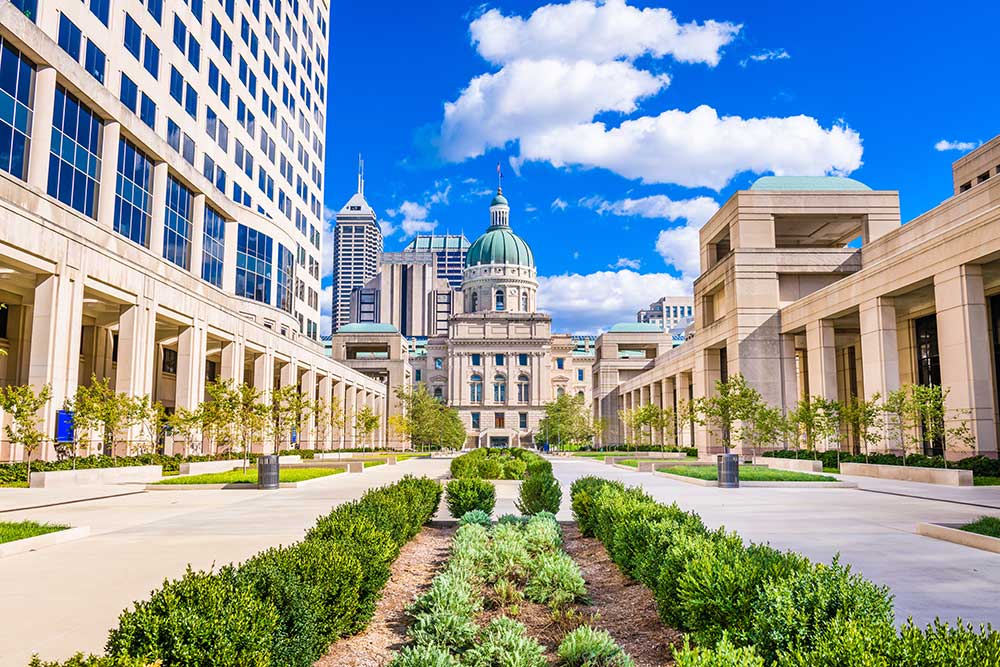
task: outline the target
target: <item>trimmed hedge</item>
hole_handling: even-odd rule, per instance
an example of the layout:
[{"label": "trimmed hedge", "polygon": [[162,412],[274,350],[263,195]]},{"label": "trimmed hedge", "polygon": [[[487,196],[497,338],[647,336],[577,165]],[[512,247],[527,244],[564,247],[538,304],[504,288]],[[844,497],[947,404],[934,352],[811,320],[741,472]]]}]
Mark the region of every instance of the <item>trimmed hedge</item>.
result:
[{"label": "trimmed hedge", "polygon": [[[121,613],[118,626],[110,632],[106,646],[107,658],[74,658],[62,666],[129,667],[159,660],[165,665],[188,667],[309,667],[338,638],[358,632],[368,624],[398,551],[436,513],[441,494],[440,484],[432,479],[405,477],[396,484],[370,490],[358,500],[340,505],[320,519],[301,542],[264,551],[237,566],[228,565],[214,572],[189,571],[178,580],[167,581],[146,600]],[[51,667],[59,663],[37,663]]]},{"label": "trimmed hedge", "polygon": [[[953,468],[971,470],[975,476],[1000,477],[1000,459],[994,459],[980,455],[969,457],[956,461],[946,461],[942,456],[926,456],[922,454],[908,454],[906,458],[906,465],[914,467],[945,468]],[[838,450],[815,452],[807,450],[778,450],[764,453],[763,456],[776,458],[821,460],[825,468],[836,468],[838,464]],[[868,457],[839,452],[839,463],[865,463],[903,466],[903,457],[885,453],[872,453]]]},{"label": "trimmed hedge", "polygon": [[530,475],[520,484],[518,501],[515,503],[518,511],[525,515],[533,515],[543,511],[554,514],[558,513],[562,497],[562,491],[559,483],[551,473],[544,472]]},{"label": "trimmed hedge", "polygon": [[576,479],[571,488],[573,512],[584,535],[597,537],[605,545],[612,560],[627,574],[653,590],[661,619],[667,624],[690,633],[698,649],[677,651],[677,664],[686,666],[773,665],[780,667],[823,666],[827,667],[911,665],[933,667],[1000,664],[1000,635],[986,625],[977,632],[959,621],[954,627],[936,623],[924,630],[909,625],[896,632],[891,594],[838,563],[817,564],[794,552],[780,552],[768,546],[744,542],[737,534],[708,530],[696,514],[657,503],[642,490],[595,477]]},{"label": "trimmed hedge", "polygon": [[449,511],[454,518],[460,519],[470,512],[479,510],[488,516],[492,514],[495,507],[496,499],[495,487],[489,480],[475,478],[456,479],[449,482],[446,487],[446,501]]},{"label": "trimmed hedge", "polygon": [[529,475],[541,472],[552,473],[551,463],[541,456],[529,450],[517,448],[479,448],[453,459],[450,468],[451,476],[456,479],[471,478],[494,479],[523,479]]}]

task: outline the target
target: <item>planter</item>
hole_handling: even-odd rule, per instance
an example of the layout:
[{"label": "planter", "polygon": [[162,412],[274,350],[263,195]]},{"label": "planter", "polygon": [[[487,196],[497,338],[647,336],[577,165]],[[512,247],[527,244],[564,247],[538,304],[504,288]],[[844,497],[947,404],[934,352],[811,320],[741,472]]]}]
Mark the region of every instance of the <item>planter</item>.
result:
[{"label": "planter", "polygon": [[840,463],[840,474],[860,476],[901,481],[968,487],[973,486],[973,472],[968,470],[935,468],[855,463]]},{"label": "planter", "polygon": [[90,532],[89,526],[71,528],[33,537],[0,544],[0,558],[13,555],[24,553],[46,547],[61,544],[89,536]]},{"label": "planter", "polygon": [[158,481],[162,478],[162,466],[156,465],[134,466],[111,468],[101,468],[58,471],[32,472],[30,478],[30,488],[61,488],[77,486],[87,486],[138,483],[148,483]]},{"label": "planter", "polygon": [[234,460],[213,461],[181,463],[179,469],[181,475],[207,474],[212,473],[225,472],[242,466],[242,460],[236,459]]},{"label": "planter", "polygon": [[960,524],[938,524],[921,522],[916,526],[918,534],[996,553],[1000,553],[1000,539],[959,529]]},{"label": "planter", "polygon": [[752,462],[757,465],[765,465],[769,468],[774,469],[810,473],[823,473],[822,462],[818,460],[802,459],[789,459],[766,457],[756,457]]},{"label": "planter", "polygon": [[302,459],[300,455],[282,455],[278,457],[279,461],[279,464],[298,464],[302,462]]}]

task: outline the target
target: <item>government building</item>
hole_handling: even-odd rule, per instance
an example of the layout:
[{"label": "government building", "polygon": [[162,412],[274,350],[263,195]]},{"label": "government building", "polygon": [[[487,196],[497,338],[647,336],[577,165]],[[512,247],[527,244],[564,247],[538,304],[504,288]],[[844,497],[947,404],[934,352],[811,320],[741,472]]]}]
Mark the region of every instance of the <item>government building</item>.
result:
[{"label": "government building", "polygon": [[[42,412],[42,433],[55,437],[57,415],[80,384],[107,378],[116,391],[160,401],[167,409],[194,408],[205,399],[206,382],[219,378],[248,383],[265,394],[278,386],[295,386],[308,398],[339,399],[350,417],[366,405],[384,416],[386,386],[326,356],[319,335],[320,268],[327,84],[328,6],[326,1],[193,3],[19,1],[0,3],[0,304],[0,384],[51,388],[52,398]],[[327,447],[354,442],[350,430],[316,439],[310,423],[298,436],[303,446]],[[25,453],[2,438],[0,461],[22,460]],[[54,458],[56,444],[50,440],[36,456]],[[381,443],[384,427],[367,444]],[[171,451],[171,442],[150,444]]]}]

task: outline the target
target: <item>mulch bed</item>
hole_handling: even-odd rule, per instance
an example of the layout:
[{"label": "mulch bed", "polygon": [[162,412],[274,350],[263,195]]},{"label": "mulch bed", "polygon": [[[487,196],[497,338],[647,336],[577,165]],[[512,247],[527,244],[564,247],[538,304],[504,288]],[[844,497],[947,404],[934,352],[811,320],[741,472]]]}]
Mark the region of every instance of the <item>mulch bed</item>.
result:
[{"label": "mulch bed", "polygon": [[[652,593],[642,585],[624,576],[610,559],[603,545],[596,539],[582,537],[575,524],[564,523],[565,549],[581,568],[590,596],[590,604],[572,605],[568,611],[555,617],[548,607],[525,600],[518,604],[519,612],[516,617],[545,648],[550,664],[556,664],[556,647],[566,633],[582,623],[608,631],[635,661],[636,667],[665,667],[673,664],[671,646],[680,643],[683,634],[662,625],[657,614]],[[371,623],[364,633],[337,641],[325,657],[315,663],[315,667],[384,667],[406,643],[407,618],[404,610],[414,597],[426,589],[447,558],[455,524],[431,524],[402,549]],[[502,610],[488,608],[477,620],[482,624],[501,614]]]}]

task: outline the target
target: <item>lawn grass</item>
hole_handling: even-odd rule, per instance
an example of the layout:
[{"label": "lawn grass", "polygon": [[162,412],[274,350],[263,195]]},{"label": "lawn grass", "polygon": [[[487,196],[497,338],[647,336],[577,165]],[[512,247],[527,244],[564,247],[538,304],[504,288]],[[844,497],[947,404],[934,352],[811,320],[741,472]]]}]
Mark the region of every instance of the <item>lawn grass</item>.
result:
[{"label": "lawn grass", "polygon": [[985,516],[974,522],[962,526],[961,530],[996,538],[1000,538],[1000,518]]},{"label": "lawn grass", "polygon": [[374,460],[372,461],[364,461],[363,467],[366,468],[377,466],[385,464],[385,460]]},{"label": "lawn grass", "polygon": [[[178,477],[157,482],[157,484],[258,484],[258,470],[254,467],[248,469],[245,473],[239,469],[223,472]],[[334,468],[284,468],[279,471],[279,481],[286,483],[303,481],[344,472],[343,468]]]},{"label": "lawn grass", "polygon": [[[575,452],[571,455],[578,457],[595,458],[602,458],[609,456],[628,456],[636,453],[635,450],[629,450],[625,451],[618,451],[596,452],[589,451],[583,452]],[[648,452],[652,454],[660,454],[665,453],[658,450],[638,450],[642,452]]]},{"label": "lawn grass", "polygon": [[25,481],[11,481],[7,482],[0,483],[0,488],[29,488],[29,482]]},{"label": "lawn grass", "polygon": [[[620,460],[616,462],[619,465],[625,465],[634,468],[638,468],[639,461],[647,462],[662,463],[665,461],[661,459],[656,459],[656,457],[646,457],[642,459],[628,459]],[[672,459],[669,461],[676,461],[679,463],[683,461],[694,462],[698,459],[694,457],[685,457],[685,459]],[[673,469],[674,465],[670,468]]]},{"label": "lawn grass", "polygon": [[4,543],[34,537],[67,529],[70,526],[51,524],[42,524],[31,521],[23,521],[19,522],[0,522],[0,543]]},{"label": "lawn grass", "polygon": [[1000,477],[981,476],[975,476],[974,474],[973,480],[974,486],[1000,486]]},{"label": "lawn grass", "polygon": [[[836,479],[825,475],[821,475],[791,471],[770,469],[765,466],[747,465],[740,465],[739,470],[740,481],[809,482],[836,482]],[[710,481],[718,481],[718,471],[717,466],[665,466],[659,471]]]},{"label": "lawn grass", "polygon": [[822,470],[824,473],[833,474],[839,474],[839,468],[837,467],[823,467]]}]

